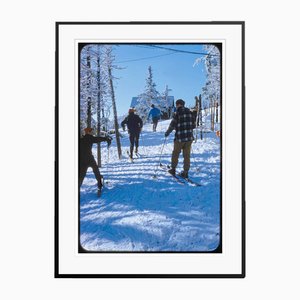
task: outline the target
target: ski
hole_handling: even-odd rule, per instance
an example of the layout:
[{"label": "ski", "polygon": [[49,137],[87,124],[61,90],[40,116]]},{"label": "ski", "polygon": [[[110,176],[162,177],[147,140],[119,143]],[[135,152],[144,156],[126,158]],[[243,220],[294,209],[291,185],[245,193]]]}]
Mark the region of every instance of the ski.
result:
[{"label": "ski", "polygon": [[181,177],[179,177],[175,174],[172,174],[167,171],[170,169],[167,165],[161,164],[160,163],[160,167],[164,170],[171,176],[179,183],[181,184],[185,184],[185,181],[181,180]]},{"label": "ski", "polygon": [[[190,185],[197,186],[203,186],[200,183],[196,182],[193,180],[189,178],[182,177],[179,173],[177,173],[174,175],[168,172],[171,175],[175,178],[179,180],[178,181],[182,182],[181,179],[190,184]],[[168,165],[166,165],[160,164],[160,165],[163,169],[167,171],[171,169],[172,168]]]},{"label": "ski", "polygon": [[203,185],[199,183],[194,181],[195,180],[193,180],[189,178],[185,178],[181,176],[179,175],[181,174],[175,174],[186,181],[190,184],[194,186],[201,186]]},{"label": "ski", "polygon": [[137,153],[135,153],[135,158],[137,158],[146,159],[150,157],[143,154]]}]

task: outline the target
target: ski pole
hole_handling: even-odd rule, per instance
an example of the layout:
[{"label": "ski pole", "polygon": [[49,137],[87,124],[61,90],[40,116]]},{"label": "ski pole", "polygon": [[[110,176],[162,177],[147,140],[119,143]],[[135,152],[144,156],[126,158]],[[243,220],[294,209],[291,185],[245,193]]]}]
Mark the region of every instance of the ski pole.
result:
[{"label": "ski pole", "polygon": [[[143,146],[142,130],[140,131],[139,140],[140,140],[139,145],[139,149],[141,146],[142,145]],[[144,156],[146,153],[145,152],[145,148],[143,152],[144,152]]]},{"label": "ski pole", "polygon": [[156,178],[157,176],[156,175],[158,168],[161,164],[161,158],[163,151],[166,141],[167,137],[165,137],[164,142],[162,146],[159,158],[159,162],[156,168],[155,173],[153,177]]},{"label": "ski pole", "polygon": [[159,166],[161,163],[161,158],[163,151],[166,141],[167,137],[165,137],[164,141],[160,155],[159,160]]},{"label": "ski pole", "polygon": [[109,148],[110,148],[107,144],[107,163],[105,164],[106,172],[106,181],[104,181],[104,177],[102,175],[103,185],[104,187],[104,183],[107,184],[108,182],[107,178],[107,174],[109,174],[108,170],[109,156]]},{"label": "ski pole", "polygon": [[107,163],[109,163],[109,148],[111,147],[107,146]]}]

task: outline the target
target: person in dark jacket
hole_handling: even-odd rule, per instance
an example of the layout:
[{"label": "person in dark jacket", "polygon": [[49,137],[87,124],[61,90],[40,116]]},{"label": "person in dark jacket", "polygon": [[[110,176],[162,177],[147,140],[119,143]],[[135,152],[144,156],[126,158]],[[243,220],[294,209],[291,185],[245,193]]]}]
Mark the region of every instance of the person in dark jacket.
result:
[{"label": "person in dark jacket", "polygon": [[176,112],[173,117],[171,122],[165,134],[166,138],[174,129],[175,131],[174,147],[172,154],[171,169],[168,171],[172,174],[175,174],[179,156],[182,149],[184,160],[184,169],[180,175],[185,178],[188,178],[188,173],[190,166],[190,155],[192,142],[194,139],[193,134],[193,130],[195,127],[195,120],[192,113],[189,109],[185,107],[185,102],[181,99],[176,100]]},{"label": "person in dark jacket", "polygon": [[108,135],[105,134],[104,136],[96,137],[93,136],[93,129],[88,127],[84,129],[85,134],[80,140],[80,157],[79,178],[79,182],[80,186],[81,186],[86,174],[88,168],[91,167],[97,180],[98,184],[98,188],[101,189],[102,187],[102,179],[101,181],[102,176],[100,173],[99,169],[95,160],[92,153],[92,147],[94,143],[97,143],[105,141],[108,143],[108,147],[111,144],[112,138]]},{"label": "person in dark jacket", "polygon": [[121,126],[125,132],[125,126],[126,124],[128,130],[130,142],[130,158],[134,157],[133,156],[133,151],[135,145],[135,153],[138,153],[139,142],[139,138],[141,130],[143,126],[143,122],[141,118],[136,114],[135,115],[135,111],[133,108],[129,108],[128,116],[121,122]]}]

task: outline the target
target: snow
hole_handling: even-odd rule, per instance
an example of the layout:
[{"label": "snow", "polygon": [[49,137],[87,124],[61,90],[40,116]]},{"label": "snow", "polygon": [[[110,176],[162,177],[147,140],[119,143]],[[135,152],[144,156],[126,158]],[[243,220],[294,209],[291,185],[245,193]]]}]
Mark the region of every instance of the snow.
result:
[{"label": "snow", "polygon": [[[97,186],[93,171],[89,168],[80,190],[80,241],[83,248],[92,251],[101,251],[174,252],[193,252],[212,251],[216,249],[220,242],[220,139],[212,132],[205,133],[202,141],[199,137],[192,147],[190,177],[203,185],[199,187],[186,184],[180,184],[165,171],[159,167],[159,158],[161,153],[161,163],[170,164],[173,145],[174,132],[167,138],[164,148],[162,148],[165,139],[164,134],[171,120],[167,120],[158,123],[157,132],[152,132],[152,124],[145,124],[140,139],[139,156],[132,164],[128,159],[126,152],[129,148],[129,141],[127,132],[122,132],[123,138],[121,138],[123,158],[119,161],[116,145],[114,140],[109,150],[109,157],[105,143],[102,143],[102,167],[100,171],[106,183],[100,199],[97,195]],[[181,172],[183,165],[183,159],[181,154],[177,170]],[[96,158],[96,145],[92,150]]]}]

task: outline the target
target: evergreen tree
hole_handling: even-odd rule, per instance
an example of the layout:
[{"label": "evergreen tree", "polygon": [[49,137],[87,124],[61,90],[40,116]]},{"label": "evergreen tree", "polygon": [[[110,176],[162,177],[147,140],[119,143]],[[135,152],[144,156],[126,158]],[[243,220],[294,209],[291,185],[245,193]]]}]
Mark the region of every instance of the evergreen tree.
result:
[{"label": "evergreen tree", "polygon": [[158,91],[156,89],[156,85],[153,80],[152,66],[148,66],[148,76],[146,79],[146,83],[145,87],[144,92],[139,95],[138,97],[137,104],[135,108],[137,112],[143,120],[144,121],[145,121],[148,115],[148,113],[151,108],[151,104],[157,105],[158,106],[160,95]]},{"label": "evergreen tree", "polygon": [[213,45],[205,45],[204,50],[209,54],[205,57],[204,61],[206,69],[207,77],[206,85],[203,89],[203,94],[202,94],[206,101],[210,101],[208,102],[212,105],[209,106],[214,106],[215,102],[216,103],[220,104],[220,69],[221,71],[220,64],[220,53],[217,47]]},{"label": "evergreen tree", "polygon": [[206,81],[205,85],[202,90],[202,101],[204,101],[204,106],[208,107],[210,102],[217,102],[220,106],[220,74],[221,70],[220,61],[220,53],[218,48],[215,45],[209,44],[203,47],[207,55],[203,56],[202,58],[198,58],[195,63],[199,63],[203,61],[204,63],[206,74]]},{"label": "evergreen tree", "polygon": [[221,84],[220,80],[221,70],[220,51],[216,46],[212,44],[207,44],[209,45],[204,45],[204,49],[207,54],[202,58],[196,60],[196,63],[203,61],[205,66],[206,74],[206,81],[205,85],[202,89],[202,94],[203,98],[202,99],[204,102],[204,106],[210,108],[211,120],[211,130],[214,130],[214,125],[216,118],[217,112],[218,114],[217,108],[220,104],[220,93],[221,89],[220,88]]},{"label": "evergreen tree", "polygon": [[81,50],[80,79],[80,119],[81,129],[92,126],[91,122],[92,106],[92,99],[91,95],[92,91],[92,72],[91,65],[90,46],[86,46]]},{"label": "evergreen tree", "polygon": [[81,50],[80,57],[80,124],[81,130],[86,127],[91,127],[98,129],[100,124],[100,130],[107,129],[108,119],[110,115],[112,106],[111,99],[109,95],[109,87],[108,72],[105,66],[104,56],[103,52],[106,46],[100,45],[87,45]]}]

